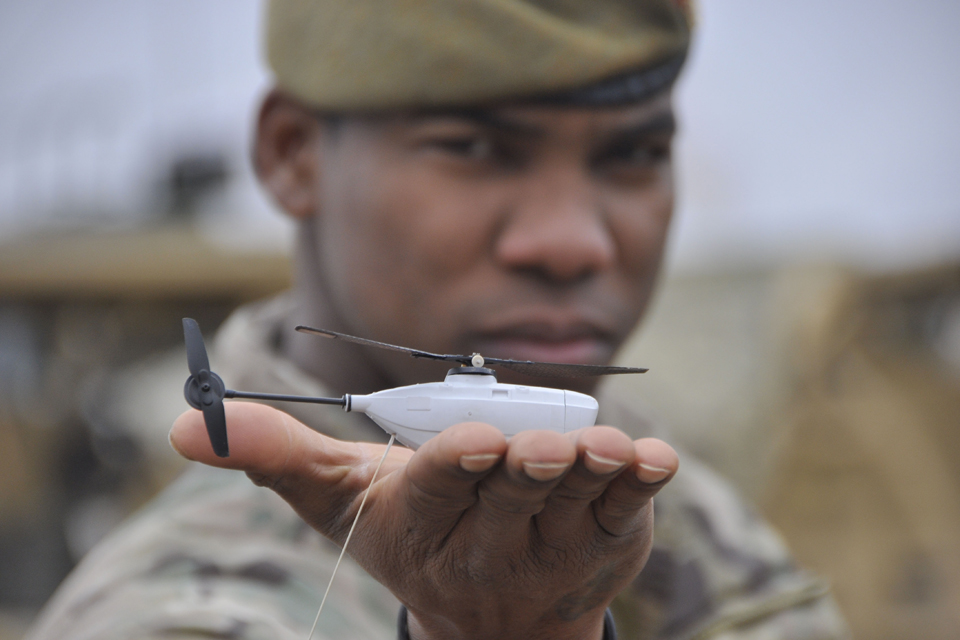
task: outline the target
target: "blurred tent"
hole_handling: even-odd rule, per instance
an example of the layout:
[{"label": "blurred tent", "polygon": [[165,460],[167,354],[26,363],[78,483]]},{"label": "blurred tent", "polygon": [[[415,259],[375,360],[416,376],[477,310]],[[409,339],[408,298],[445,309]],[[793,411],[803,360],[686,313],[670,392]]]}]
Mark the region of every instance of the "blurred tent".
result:
[{"label": "blurred tent", "polygon": [[637,403],[653,406],[673,428],[676,442],[712,464],[759,504],[763,513],[779,527],[802,565],[831,579],[837,597],[858,638],[872,640],[957,638],[960,631],[960,263],[898,274],[872,274],[825,266],[675,276],[666,282],[651,318],[619,359],[652,368],[642,380],[610,380]]},{"label": "blurred tent", "polygon": [[764,498],[765,511],[789,538],[800,561],[833,578],[837,596],[860,638],[890,640],[902,638],[951,639],[960,635],[960,265],[895,276],[838,278],[818,312],[800,320],[791,361],[795,384],[780,421],[783,439]]}]

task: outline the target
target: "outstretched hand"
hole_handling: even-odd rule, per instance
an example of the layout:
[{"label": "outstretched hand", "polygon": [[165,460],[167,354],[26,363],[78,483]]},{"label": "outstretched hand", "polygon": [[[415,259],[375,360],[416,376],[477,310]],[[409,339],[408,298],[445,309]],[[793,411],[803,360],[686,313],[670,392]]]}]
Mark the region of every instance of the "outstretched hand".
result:
[{"label": "outstretched hand", "polygon": [[[445,430],[415,451],[395,446],[386,459],[371,492],[348,552],[408,607],[411,637],[421,640],[437,638],[538,638],[599,640],[606,606],[643,568],[652,543],[652,497],[673,476],[679,463],[675,451],[654,438],[632,441],[617,428],[598,426],[563,435],[547,431],[525,431],[508,440],[494,426],[467,422]],[[339,441],[319,434],[278,410],[252,403],[227,403],[231,458],[217,458],[213,452],[199,411],[187,411],[175,422],[169,440],[184,457],[214,466],[243,470],[255,483],[272,488],[310,525],[335,542],[342,544],[385,445]]]}]

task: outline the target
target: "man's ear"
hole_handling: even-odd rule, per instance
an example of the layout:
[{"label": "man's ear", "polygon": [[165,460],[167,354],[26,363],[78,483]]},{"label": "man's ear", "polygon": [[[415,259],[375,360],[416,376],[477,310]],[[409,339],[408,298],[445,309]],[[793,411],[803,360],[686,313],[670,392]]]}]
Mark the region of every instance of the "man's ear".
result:
[{"label": "man's ear", "polygon": [[303,220],[316,214],[319,206],[317,190],[320,176],[321,166],[318,144],[323,134],[323,126],[313,111],[292,98],[275,89],[265,98],[259,113],[253,159],[254,167],[260,181],[287,213],[295,219]]}]

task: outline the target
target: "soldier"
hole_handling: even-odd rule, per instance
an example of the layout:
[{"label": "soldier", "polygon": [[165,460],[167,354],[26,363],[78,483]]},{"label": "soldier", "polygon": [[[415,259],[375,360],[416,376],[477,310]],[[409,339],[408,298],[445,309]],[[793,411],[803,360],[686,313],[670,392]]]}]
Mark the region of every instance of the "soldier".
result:
[{"label": "soldier", "polygon": [[[419,2],[275,0],[269,7],[268,50],[277,85],[259,111],[255,167],[266,189],[299,225],[294,290],[280,299],[239,310],[220,332],[213,353],[214,365],[233,388],[315,394],[360,393],[437,378],[437,369],[404,358],[290,333],[295,324],[308,324],[433,351],[600,364],[609,361],[644,312],[659,267],[672,207],[670,146],[675,127],[670,92],[688,50],[689,14],[671,0],[596,0],[578,3],[525,0],[426,0]],[[601,426],[566,435],[532,429],[507,441],[495,428],[475,422],[453,426],[416,451],[394,448],[375,483],[355,537],[315,636],[331,639],[392,636],[414,638],[683,638],[841,638],[846,631],[822,583],[796,570],[779,541],[717,478],[688,457],[677,477],[678,458],[651,422],[602,397]],[[305,638],[346,532],[383,449],[382,436],[365,418],[320,407],[294,409],[293,416],[263,405],[232,403],[227,410],[232,456],[214,457],[198,412],[187,412],[174,424],[170,442],[186,458],[233,471],[198,465],[88,556],[47,607],[31,638]],[[563,382],[589,393],[596,381]]]}]

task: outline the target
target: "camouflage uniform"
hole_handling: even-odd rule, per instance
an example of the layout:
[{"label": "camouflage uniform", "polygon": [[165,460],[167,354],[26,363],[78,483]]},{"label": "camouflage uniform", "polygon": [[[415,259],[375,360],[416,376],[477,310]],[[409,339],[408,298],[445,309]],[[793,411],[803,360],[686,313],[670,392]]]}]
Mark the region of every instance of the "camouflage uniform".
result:
[{"label": "camouflage uniform", "polygon": [[[29,639],[235,638],[242,639],[305,639],[340,548],[304,524],[285,502],[269,490],[254,486],[243,474],[196,465],[96,549],[65,582],[41,616]],[[617,597],[612,606],[620,639],[646,638],[797,639],[847,638],[847,631],[823,583],[797,570],[778,537],[720,480],[698,462],[682,454],[681,471],[656,499],[655,545],[648,564],[631,586]],[[223,327],[214,346],[213,363],[233,388],[325,395],[322,385],[270,350],[290,302],[281,299],[241,310]],[[341,568],[315,636],[325,640],[395,637],[398,601],[348,557]],[[382,439],[382,434],[367,418],[322,407],[286,406],[295,417],[332,436],[347,439]],[[655,425],[619,407],[614,400],[601,398],[601,422],[622,426],[635,437],[658,434]]]}]

